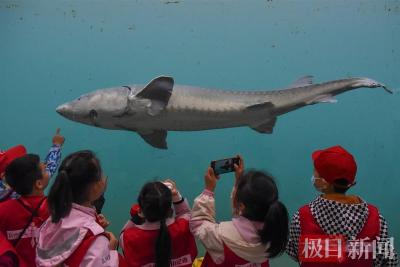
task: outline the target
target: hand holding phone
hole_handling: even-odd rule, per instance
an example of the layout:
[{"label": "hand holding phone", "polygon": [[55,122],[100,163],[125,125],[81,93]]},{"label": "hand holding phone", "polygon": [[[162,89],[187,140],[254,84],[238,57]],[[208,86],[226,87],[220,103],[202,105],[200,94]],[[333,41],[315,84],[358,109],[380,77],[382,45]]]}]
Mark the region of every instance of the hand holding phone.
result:
[{"label": "hand holding phone", "polygon": [[238,181],[239,177],[243,174],[245,166],[244,168],[244,162],[243,158],[239,155],[237,156],[239,159],[239,164],[235,164],[234,169],[235,167],[235,184]]},{"label": "hand holding phone", "polygon": [[205,185],[205,189],[210,191],[214,192],[217,182],[217,181],[219,178],[219,176],[215,174],[213,169],[210,167],[208,167],[204,177]]},{"label": "hand holding phone", "polygon": [[235,170],[235,165],[239,166],[240,164],[240,158],[239,156],[235,156],[237,157],[223,159],[211,161],[211,167],[216,175],[218,175],[230,172],[234,172]]}]

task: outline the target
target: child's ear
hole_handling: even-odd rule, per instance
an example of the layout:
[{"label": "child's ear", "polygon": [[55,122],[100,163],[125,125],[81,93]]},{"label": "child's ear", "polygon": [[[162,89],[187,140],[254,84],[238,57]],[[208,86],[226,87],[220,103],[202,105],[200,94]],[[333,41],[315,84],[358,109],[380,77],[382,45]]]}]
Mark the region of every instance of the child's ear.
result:
[{"label": "child's ear", "polygon": [[327,189],[329,187],[329,183],[324,179],[319,177],[316,177],[314,183],[314,185],[317,189],[322,190]]},{"label": "child's ear", "polygon": [[245,210],[245,208],[246,208],[244,204],[240,202],[238,205],[238,215],[242,215]]},{"label": "child's ear", "polygon": [[143,213],[140,207],[139,206],[137,213],[137,215],[141,218],[145,218]]},{"label": "child's ear", "polygon": [[37,190],[43,190],[45,189],[45,185],[43,181],[41,180],[43,179],[40,179],[36,180],[34,185]]},{"label": "child's ear", "polygon": [[316,178],[315,181],[314,185],[317,190],[322,193],[329,193],[331,190],[332,185],[328,183],[325,179],[321,178]]},{"label": "child's ear", "polygon": [[329,188],[330,186],[330,185],[325,179],[321,178],[322,182],[321,183],[322,188],[321,189],[325,190]]}]

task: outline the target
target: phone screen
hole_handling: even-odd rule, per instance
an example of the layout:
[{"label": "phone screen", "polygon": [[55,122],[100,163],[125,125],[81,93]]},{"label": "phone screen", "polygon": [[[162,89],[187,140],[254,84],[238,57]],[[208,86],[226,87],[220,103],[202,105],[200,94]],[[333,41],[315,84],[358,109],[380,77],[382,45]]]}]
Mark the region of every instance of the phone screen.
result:
[{"label": "phone screen", "polygon": [[217,175],[234,171],[234,164],[239,164],[239,158],[235,157],[236,158],[230,158],[219,160],[213,161],[211,162],[211,166],[213,169],[215,174]]}]

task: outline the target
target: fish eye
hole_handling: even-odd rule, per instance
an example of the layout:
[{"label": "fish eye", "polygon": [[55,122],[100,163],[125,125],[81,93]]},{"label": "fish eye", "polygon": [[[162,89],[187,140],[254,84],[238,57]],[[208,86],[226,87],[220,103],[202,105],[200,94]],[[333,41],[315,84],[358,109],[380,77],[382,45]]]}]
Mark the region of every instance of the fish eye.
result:
[{"label": "fish eye", "polygon": [[92,109],[91,111],[90,109],[89,115],[92,119],[96,119],[98,115],[96,110]]}]

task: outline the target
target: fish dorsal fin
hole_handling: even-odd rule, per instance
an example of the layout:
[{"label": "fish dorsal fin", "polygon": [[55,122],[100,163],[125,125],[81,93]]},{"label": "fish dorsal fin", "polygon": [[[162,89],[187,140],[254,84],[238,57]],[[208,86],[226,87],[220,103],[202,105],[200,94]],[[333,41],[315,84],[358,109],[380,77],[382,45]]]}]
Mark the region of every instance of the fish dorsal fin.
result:
[{"label": "fish dorsal fin", "polygon": [[162,76],[161,76],[154,79],[143,88],[136,96],[142,98],[146,98],[152,100],[156,100],[165,104],[166,105],[167,104],[172,93],[173,87],[174,85],[174,81],[172,77]]},{"label": "fish dorsal fin", "polygon": [[294,88],[308,86],[313,84],[313,76],[309,75],[302,77],[293,82],[288,88]]},{"label": "fish dorsal fin", "polygon": [[156,148],[163,149],[167,149],[167,141],[166,143],[167,131],[165,130],[155,130],[149,133],[144,133],[138,132],[138,133],[147,143]]}]

